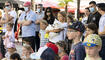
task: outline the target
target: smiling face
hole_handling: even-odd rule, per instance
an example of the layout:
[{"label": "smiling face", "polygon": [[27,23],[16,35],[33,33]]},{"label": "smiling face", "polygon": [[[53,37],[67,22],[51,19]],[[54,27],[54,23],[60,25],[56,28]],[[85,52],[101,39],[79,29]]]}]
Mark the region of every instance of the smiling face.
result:
[{"label": "smiling face", "polygon": [[64,22],[65,19],[64,18],[59,12],[58,15],[58,19],[60,22]]}]

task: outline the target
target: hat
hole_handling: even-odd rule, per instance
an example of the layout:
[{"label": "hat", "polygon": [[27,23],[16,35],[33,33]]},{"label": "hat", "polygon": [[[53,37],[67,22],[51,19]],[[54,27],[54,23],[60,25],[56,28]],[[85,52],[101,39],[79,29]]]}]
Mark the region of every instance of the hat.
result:
[{"label": "hat", "polygon": [[58,54],[58,47],[54,44],[50,42],[46,44],[46,46],[52,49],[55,53],[56,54]]},{"label": "hat", "polygon": [[7,48],[15,48],[15,44],[13,43],[8,43],[7,46]]},{"label": "hat", "polygon": [[80,21],[76,21],[74,22],[67,27],[81,32],[84,33],[85,29],[85,27]]},{"label": "hat", "polygon": [[31,6],[31,2],[26,2],[25,1],[24,6]]},{"label": "hat", "polygon": [[102,46],[102,41],[100,37],[98,36],[100,35],[95,34],[91,34],[87,36],[84,40],[83,45],[89,47],[93,47],[97,45],[100,46]]},{"label": "hat", "polygon": [[[48,46],[43,46],[45,47],[41,47],[38,51],[39,52],[32,53],[30,56],[31,59],[39,59],[50,60],[54,60],[55,55],[53,50],[52,49],[47,47]],[[46,59],[46,57],[47,57],[47,58]]]}]

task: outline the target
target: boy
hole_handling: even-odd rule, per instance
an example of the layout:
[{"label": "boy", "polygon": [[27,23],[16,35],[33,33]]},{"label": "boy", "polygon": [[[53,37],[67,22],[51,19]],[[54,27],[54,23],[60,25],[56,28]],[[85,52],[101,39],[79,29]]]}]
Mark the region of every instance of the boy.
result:
[{"label": "boy", "polygon": [[69,60],[84,60],[85,56],[85,50],[84,46],[83,46],[81,41],[82,33],[84,32],[85,28],[83,24],[81,22],[77,21],[75,22],[74,22],[70,25],[68,27],[67,35],[69,40],[73,40],[72,47],[71,45],[71,50],[69,56]]},{"label": "boy", "polygon": [[86,55],[85,60],[102,60],[102,59],[99,55],[99,51],[101,50],[102,42],[101,37],[100,39],[99,35],[93,34],[91,34],[87,36],[84,40],[83,44],[85,47]]}]

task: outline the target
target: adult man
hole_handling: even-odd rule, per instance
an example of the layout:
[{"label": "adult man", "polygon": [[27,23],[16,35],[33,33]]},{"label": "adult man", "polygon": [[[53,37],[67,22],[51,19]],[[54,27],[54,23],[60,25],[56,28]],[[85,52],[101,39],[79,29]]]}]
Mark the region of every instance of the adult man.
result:
[{"label": "adult man", "polygon": [[99,22],[99,27],[98,34],[101,36],[102,40],[102,49],[100,53],[100,54],[103,59],[104,60],[105,60],[105,3],[101,3],[97,4],[98,9],[97,7],[98,12],[102,15]]},{"label": "adult man", "polygon": [[99,20],[101,16],[96,9],[96,2],[95,1],[91,1],[89,4],[89,8],[91,13],[90,14],[88,18],[87,24],[88,23],[95,23],[97,26],[97,28],[99,24]]},{"label": "adult man", "polygon": [[36,20],[36,15],[31,9],[31,2],[27,2],[24,4],[24,8],[25,12],[22,13],[19,18],[18,23],[22,25],[22,42],[25,42],[26,44],[29,43],[34,51],[35,49],[35,34],[36,36],[35,31],[35,25],[34,21]]},{"label": "adult man", "polygon": [[37,50],[39,49],[40,41],[39,35],[40,27],[40,20],[42,20],[44,16],[43,5],[42,4],[38,4],[37,7],[37,11],[36,12],[37,16],[37,20],[35,21],[36,27],[36,37],[37,41],[35,42],[37,42],[36,46]]}]

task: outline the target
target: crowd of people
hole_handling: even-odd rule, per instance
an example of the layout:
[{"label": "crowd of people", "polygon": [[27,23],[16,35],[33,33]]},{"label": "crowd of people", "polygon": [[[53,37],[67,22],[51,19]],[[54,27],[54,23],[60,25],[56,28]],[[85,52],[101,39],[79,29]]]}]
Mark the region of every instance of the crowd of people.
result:
[{"label": "crowd of people", "polygon": [[[0,45],[0,60],[105,60],[105,20],[105,3],[98,3],[98,4],[94,1],[89,2],[89,7],[86,7],[84,11],[84,16],[82,19],[82,21],[76,20],[74,19],[73,15],[67,13],[63,11],[58,12],[57,16],[56,14],[55,16],[53,10],[51,7],[47,7],[44,11],[43,9],[43,5],[42,4],[38,4],[37,6],[37,10],[35,11],[31,10],[31,2],[25,2],[23,6],[24,6],[24,11],[21,12],[19,16],[19,18],[16,12],[13,8],[12,3],[8,1],[6,1],[5,4],[5,6],[3,10],[4,12],[5,13],[0,16],[0,27],[4,28],[2,29]],[[22,42],[18,42],[18,43],[22,43],[22,49],[21,53],[17,52],[16,44],[16,40],[18,40],[21,30]]]}]

